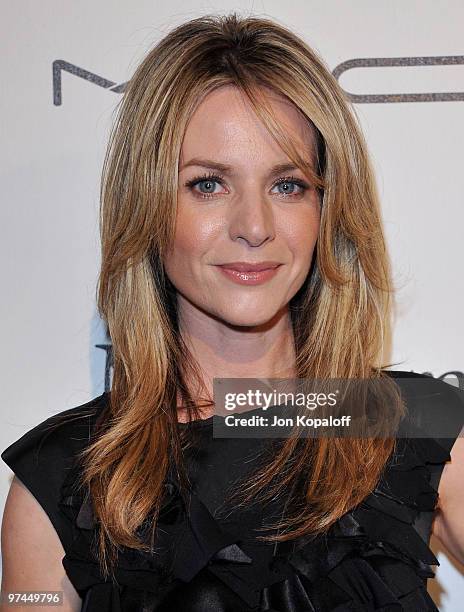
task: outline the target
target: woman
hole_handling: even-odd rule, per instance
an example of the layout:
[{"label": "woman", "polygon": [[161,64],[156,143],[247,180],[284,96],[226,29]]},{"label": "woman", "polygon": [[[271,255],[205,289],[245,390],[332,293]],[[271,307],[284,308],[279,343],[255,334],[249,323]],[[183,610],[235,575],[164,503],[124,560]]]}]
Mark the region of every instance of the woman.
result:
[{"label": "woman", "polygon": [[[403,372],[386,372],[382,365],[388,337],[392,288],[373,174],[361,131],[336,81],[314,51],[287,29],[269,20],[232,16],[195,18],[170,32],[143,60],[125,92],[105,160],[101,197],[102,259],[98,293],[99,311],[108,324],[113,348],[114,370],[110,392],[46,420],[4,451],[2,457],[15,473],[3,520],[4,592],[31,589],[64,591],[65,610],[224,611],[437,610],[425,587],[436,559],[427,545],[432,530],[455,557],[464,561],[464,533],[456,512],[463,500],[462,473],[464,458],[462,440],[350,438],[285,439],[277,444],[247,439],[213,438],[213,378],[362,378],[391,380],[391,419],[404,415],[400,389]],[[453,389],[441,381],[417,375],[433,392],[438,407],[458,401]]]}]

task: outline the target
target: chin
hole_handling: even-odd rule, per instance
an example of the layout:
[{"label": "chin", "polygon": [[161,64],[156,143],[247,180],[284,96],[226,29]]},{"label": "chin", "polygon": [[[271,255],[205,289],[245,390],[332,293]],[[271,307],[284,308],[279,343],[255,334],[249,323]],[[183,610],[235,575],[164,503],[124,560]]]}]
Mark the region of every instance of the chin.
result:
[{"label": "chin", "polygon": [[260,316],[254,315],[249,309],[242,314],[238,313],[228,313],[223,315],[219,315],[222,320],[227,324],[232,326],[241,327],[253,327],[264,326],[268,324],[273,319],[274,313],[266,314]]}]

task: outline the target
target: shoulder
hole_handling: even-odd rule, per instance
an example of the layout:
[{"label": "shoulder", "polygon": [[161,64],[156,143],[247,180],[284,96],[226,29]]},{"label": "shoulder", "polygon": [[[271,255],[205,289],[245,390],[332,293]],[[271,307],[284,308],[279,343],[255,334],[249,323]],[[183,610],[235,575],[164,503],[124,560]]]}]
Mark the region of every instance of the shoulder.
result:
[{"label": "shoulder", "polygon": [[405,423],[406,433],[412,438],[421,438],[425,440],[432,440],[450,452],[464,426],[464,390],[431,375],[399,370],[384,370],[397,384],[407,408],[407,415]]},{"label": "shoulder", "polygon": [[460,562],[464,564],[464,525],[462,519],[462,510],[464,506],[464,436],[464,429],[461,436],[452,447],[450,462],[445,465],[439,484],[439,501],[437,511],[433,525],[433,532],[452,556]]},{"label": "shoulder", "polygon": [[100,412],[107,402],[107,393],[103,393],[86,403],[52,415],[29,430],[4,450],[0,455],[4,462],[11,467],[20,471],[34,469],[52,467],[55,461],[67,458],[82,449],[85,443],[89,441],[90,435]]},{"label": "shoulder", "polygon": [[107,403],[108,395],[106,392],[86,403],[55,414],[36,425],[7,447],[0,455],[3,460],[41,505],[51,521],[66,551],[69,547],[72,539],[72,532],[68,521],[59,508],[63,484],[68,473],[71,469],[78,454],[87,445],[98,418]]},{"label": "shoulder", "polygon": [[427,542],[431,533],[437,536],[445,547],[458,559],[464,559],[464,532],[462,526],[461,516],[464,500],[464,391],[443,380],[427,375],[401,371],[388,372],[397,382],[408,409],[408,423],[406,431],[412,435],[399,438],[389,468],[389,477],[402,486],[401,497],[403,502],[409,493],[419,488],[421,504],[428,496],[429,501],[423,505],[415,522],[415,527]]},{"label": "shoulder", "polygon": [[407,395],[411,399],[424,399],[429,398],[439,402],[444,400],[459,401],[460,395],[460,389],[440,378],[435,377],[430,374],[418,373],[413,371],[399,370],[382,370],[383,373],[391,377]]}]

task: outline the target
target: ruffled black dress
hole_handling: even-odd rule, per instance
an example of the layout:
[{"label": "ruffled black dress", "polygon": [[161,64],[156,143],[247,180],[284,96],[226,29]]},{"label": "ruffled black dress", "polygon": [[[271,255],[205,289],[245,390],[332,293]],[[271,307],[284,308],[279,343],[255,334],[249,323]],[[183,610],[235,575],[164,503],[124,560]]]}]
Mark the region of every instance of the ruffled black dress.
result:
[{"label": "ruffled black dress", "polygon": [[[186,455],[192,488],[187,498],[181,496],[173,474],[167,477],[154,554],[124,548],[119,554],[114,581],[101,576],[92,547],[97,528],[89,497],[75,488],[79,468],[74,456],[88,441],[97,417],[108,399],[105,393],[90,402],[55,415],[35,427],[3,451],[1,456],[42,505],[60,537],[65,553],[62,563],[69,578],[83,600],[82,610],[86,612],[250,612],[357,612],[390,611],[425,612],[438,610],[427,591],[427,579],[435,576],[430,566],[440,565],[428,545],[440,476],[455,439],[400,438],[376,488],[364,501],[334,524],[327,534],[315,538],[305,537],[282,543],[264,543],[255,537],[264,534],[263,526],[280,518],[285,509],[282,500],[241,508],[228,505],[229,493],[246,474],[246,466],[253,470],[260,451],[260,440],[217,439],[212,436],[212,418],[190,424],[196,442]],[[429,378],[439,406],[457,400],[447,383]],[[414,376],[409,372],[390,372],[400,383],[402,376]],[[149,537],[146,524],[137,533]],[[67,417],[58,428],[55,421]]]}]

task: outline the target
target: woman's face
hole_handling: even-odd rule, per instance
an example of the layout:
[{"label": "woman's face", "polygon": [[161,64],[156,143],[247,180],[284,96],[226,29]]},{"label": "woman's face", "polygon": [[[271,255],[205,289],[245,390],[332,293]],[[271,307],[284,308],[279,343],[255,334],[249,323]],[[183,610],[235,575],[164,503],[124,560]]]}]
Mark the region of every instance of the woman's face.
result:
[{"label": "woman's face", "polygon": [[[179,165],[179,178],[175,240],[165,262],[166,273],[177,290],[181,315],[194,309],[234,326],[255,326],[267,323],[287,305],[303,283],[309,271],[319,228],[320,208],[317,194],[302,171],[296,168],[268,132],[238,89],[232,86],[224,86],[208,94],[191,118],[184,137]],[[268,92],[277,119],[290,135],[305,160],[312,160],[315,143],[311,129],[292,104]],[[269,261],[279,263],[270,278],[257,278],[246,274],[237,280],[237,274],[224,272],[220,266],[234,262],[259,263]]]}]

